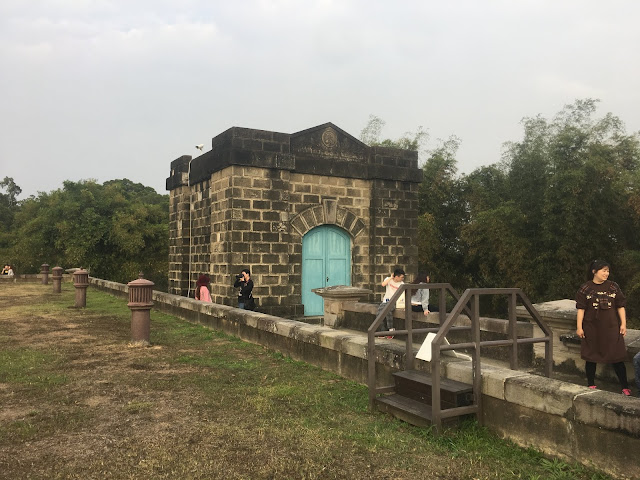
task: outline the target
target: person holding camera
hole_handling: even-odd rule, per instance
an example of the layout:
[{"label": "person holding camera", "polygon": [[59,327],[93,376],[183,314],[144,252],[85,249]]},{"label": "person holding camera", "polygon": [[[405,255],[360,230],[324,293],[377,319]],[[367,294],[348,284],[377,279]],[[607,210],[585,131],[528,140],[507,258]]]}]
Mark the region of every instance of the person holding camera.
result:
[{"label": "person holding camera", "polygon": [[594,260],[589,267],[588,277],[590,280],[582,285],[576,295],[577,321],[576,333],[581,339],[581,356],[586,362],[585,367],[588,387],[595,390],[595,377],[597,363],[612,364],[620,383],[623,394],[627,396],[631,395],[627,379],[625,361],[627,354],[624,338],[626,334],[626,299],[618,284],[609,280],[610,267],[607,262],[600,260]]},{"label": "person holding camera", "polygon": [[237,275],[234,284],[234,288],[238,288],[238,308],[242,309],[253,310],[255,306],[254,300],[252,295],[253,283],[251,279],[250,270],[246,268],[241,271],[241,273]]}]

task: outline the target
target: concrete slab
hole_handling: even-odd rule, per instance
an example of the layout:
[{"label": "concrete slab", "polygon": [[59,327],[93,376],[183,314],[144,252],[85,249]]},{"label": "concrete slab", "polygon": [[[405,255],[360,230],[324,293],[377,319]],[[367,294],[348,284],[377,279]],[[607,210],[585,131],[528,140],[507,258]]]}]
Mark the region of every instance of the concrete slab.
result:
[{"label": "concrete slab", "polygon": [[505,392],[504,399],[509,402],[543,412],[561,416],[568,415],[573,407],[573,400],[577,394],[584,392],[585,387],[557,380],[535,375],[522,375],[524,376],[512,377],[505,380]]},{"label": "concrete slab", "polygon": [[574,398],[575,420],[582,423],[610,430],[614,430],[623,431],[635,436],[640,436],[640,399],[633,397],[627,397],[621,394],[597,390],[593,391],[583,387],[583,393]]},{"label": "concrete slab", "polygon": [[348,355],[358,358],[367,359],[367,353],[368,343],[366,337],[351,335],[344,339],[342,346],[342,352]]},{"label": "concrete slab", "polygon": [[294,330],[299,327],[301,322],[294,321],[292,320],[280,319],[275,325],[275,333],[288,337],[294,337]]},{"label": "concrete slab", "polygon": [[473,380],[472,365],[470,361],[455,360],[447,358],[442,360],[442,369],[446,378],[468,384],[472,384]]},{"label": "concrete slab", "polygon": [[299,341],[315,345],[319,345],[319,335],[321,331],[328,327],[322,327],[310,325],[299,323],[300,324],[293,329],[293,338]]}]

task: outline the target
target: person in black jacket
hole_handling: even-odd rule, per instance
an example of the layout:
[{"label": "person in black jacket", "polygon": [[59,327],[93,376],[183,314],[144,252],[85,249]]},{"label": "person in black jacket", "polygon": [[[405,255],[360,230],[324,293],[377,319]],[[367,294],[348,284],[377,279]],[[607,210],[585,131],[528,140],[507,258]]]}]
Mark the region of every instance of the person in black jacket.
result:
[{"label": "person in black jacket", "polygon": [[239,289],[238,296],[238,308],[243,309],[253,309],[251,304],[253,300],[252,296],[253,282],[250,277],[250,271],[248,268],[244,268],[237,276],[233,287]]}]

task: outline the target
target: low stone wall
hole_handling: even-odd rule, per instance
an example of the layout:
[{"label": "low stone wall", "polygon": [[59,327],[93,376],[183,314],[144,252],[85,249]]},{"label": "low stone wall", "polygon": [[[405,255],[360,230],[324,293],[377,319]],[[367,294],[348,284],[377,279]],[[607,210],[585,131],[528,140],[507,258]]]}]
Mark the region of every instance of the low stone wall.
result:
[{"label": "low stone wall", "polygon": [[[633,452],[640,450],[640,400],[609,392],[591,390],[585,387],[518,371],[484,365],[482,369],[483,421],[487,427],[520,445],[534,448],[551,456],[589,464],[619,478],[640,478],[640,464]],[[316,365],[363,384],[367,381],[367,337],[363,334],[295,321],[221,305],[206,303],[175,295],[154,291],[154,307],[188,320],[218,329],[247,341],[263,345],[296,359]],[[391,383],[391,373],[404,368],[404,349],[400,342],[379,339],[376,348],[376,371],[380,385]],[[445,356],[441,362],[444,377],[472,384],[472,372],[470,362]],[[127,296],[127,286],[90,277],[90,284],[94,287],[123,297]],[[417,361],[417,368],[426,371],[431,370],[428,362]],[[153,343],[153,322],[150,336]]]}]

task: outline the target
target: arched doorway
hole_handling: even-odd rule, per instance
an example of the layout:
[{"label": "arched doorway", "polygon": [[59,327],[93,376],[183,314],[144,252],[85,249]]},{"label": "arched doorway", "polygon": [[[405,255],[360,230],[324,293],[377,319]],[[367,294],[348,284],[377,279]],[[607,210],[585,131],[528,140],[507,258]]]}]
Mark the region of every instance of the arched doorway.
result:
[{"label": "arched doorway", "polygon": [[322,225],[312,229],[303,236],[302,243],[302,300],[305,316],[323,315],[324,310],[323,299],[310,290],[335,285],[351,285],[351,238],[343,229],[330,225]]}]

